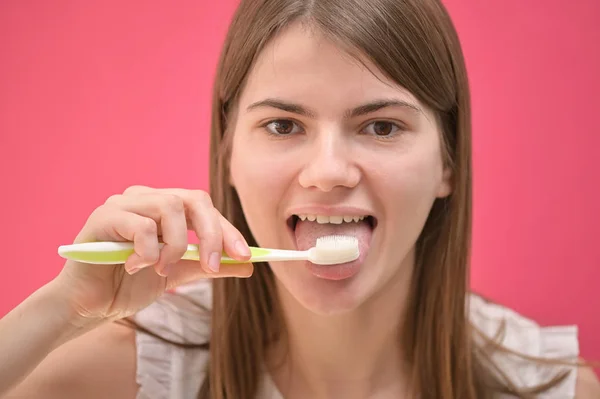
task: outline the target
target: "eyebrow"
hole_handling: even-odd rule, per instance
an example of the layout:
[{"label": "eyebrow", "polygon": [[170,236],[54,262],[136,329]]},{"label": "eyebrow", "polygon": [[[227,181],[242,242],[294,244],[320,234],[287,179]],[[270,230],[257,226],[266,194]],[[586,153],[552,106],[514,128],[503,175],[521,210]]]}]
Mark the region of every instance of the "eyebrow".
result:
[{"label": "eyebrow", "polygon": [[[344,118],[354,118],[372,113],[384,108],[393,107],[401,107],[409,109],[417,113],[422,113],[422,110],[414,104],[400,100],[381,99],[370,102],[349,110],[344,113]],[[265,107],[269,107],[278,109],[310,118],[316,118],[316,112],[301,105],[288,102],[274,98],[270,98],[250,104],[247,108],[247,111],[251,111],[258,108]]]}]

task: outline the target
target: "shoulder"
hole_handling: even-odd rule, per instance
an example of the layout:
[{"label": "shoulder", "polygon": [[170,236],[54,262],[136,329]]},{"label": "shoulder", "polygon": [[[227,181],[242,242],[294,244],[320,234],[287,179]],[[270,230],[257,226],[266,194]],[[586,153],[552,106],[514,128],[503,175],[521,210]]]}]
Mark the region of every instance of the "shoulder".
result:
[{"label": "shoulder", "polygon": [[115,323],[111,323],[93,330],[61,346],[54,351],[33,371],[29,377],[12,392],[8,394],[7,399],[14,398],[59,398],[63,399],[78,398],[98,399],[109,397],[115,399],[134,399],[138,388],[135,381],[135,347],[134,332],[129,328]]},{"label": "shoulder", "polygon": [[578,373],[576,385],[576,399],[600,399],[600,383],[597,376],[592,369],[588,368],[581,368]]},{"label": "shoulder", "polygon": [[498,369],[517,387],[524,390],[545,385],[557,376],[567,373],[562,381],[544,393],[549,398],[574,398],[580,373],[586,370],[575,366],[579,355],[578,326],[570,325],[544,326],[510,308],[485,299],[478,295],[471,294],[468,306],[470,319],[475,331],[475,343],[482,347]]}]

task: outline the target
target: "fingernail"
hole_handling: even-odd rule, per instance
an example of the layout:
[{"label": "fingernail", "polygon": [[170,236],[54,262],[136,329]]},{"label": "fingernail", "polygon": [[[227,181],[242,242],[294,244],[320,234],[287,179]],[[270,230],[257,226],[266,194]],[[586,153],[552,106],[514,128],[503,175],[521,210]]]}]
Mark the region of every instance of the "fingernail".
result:
[{"label": "fingernail", "polygon": [[250,250],[247,245],[246,245],[240,240],[238,240],[235,244],[235,249],[238,254],[245,256],[250,256],[251,254]]},{"label": "fingernail", "polygon": [[217,252],[212,252],[209,258],[208,265],[211,270],[215,272],[218,272],[220,267],[221,255]]},{"label": "fingernail", "polygon": [[129,275],[132,275],[136,273],[140,270],[142,269],[139,267],[135,267],[133,268],[132,268],[128,270],[126,270]]}]

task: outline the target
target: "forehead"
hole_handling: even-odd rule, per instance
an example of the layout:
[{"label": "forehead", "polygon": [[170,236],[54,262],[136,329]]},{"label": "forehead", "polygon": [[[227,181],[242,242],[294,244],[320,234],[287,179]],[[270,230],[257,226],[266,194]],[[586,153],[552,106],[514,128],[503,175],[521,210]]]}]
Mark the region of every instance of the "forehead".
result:
[{"label": "forehead", "polygon": [[282,98],[289,99],[322,109],[340,108],[344,109],[372,99],[392,98],[410,102],[422,109],[425,109],[411,93],[385,76],[369,60],[351,55],[348,51],[327,38],[318,31],[295,22],[270,41],[261,52],[249,74],[244,90],[240,98],[241,109],[253,102],[268,98]]}]

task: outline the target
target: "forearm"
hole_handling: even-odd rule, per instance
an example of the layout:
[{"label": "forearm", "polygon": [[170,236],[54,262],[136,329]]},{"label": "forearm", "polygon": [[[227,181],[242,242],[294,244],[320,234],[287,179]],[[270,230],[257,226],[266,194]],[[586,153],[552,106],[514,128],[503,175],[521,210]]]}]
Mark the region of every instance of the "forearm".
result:
[{"label": "forearm", "polygon": [[54,287],[50,285],[46,285],[34,293],[8,314],[0,320],[0,398],[27,377],[50,352],[59,346],[84,332],[82,328],[77,326],[67,302],[53,293]]}]

